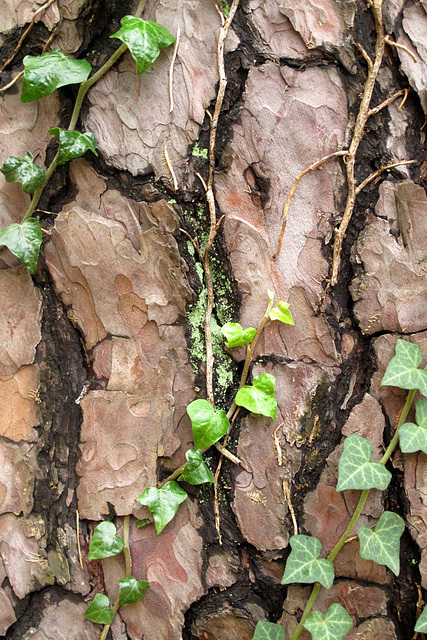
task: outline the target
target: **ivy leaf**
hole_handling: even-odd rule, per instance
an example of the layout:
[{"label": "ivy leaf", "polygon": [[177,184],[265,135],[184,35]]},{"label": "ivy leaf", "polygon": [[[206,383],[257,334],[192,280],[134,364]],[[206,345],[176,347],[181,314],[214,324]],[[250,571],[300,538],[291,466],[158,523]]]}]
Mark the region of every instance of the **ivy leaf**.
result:
[{"label": "ivy leaf", "polygon": [[414,629],[416,632],[423,633],[427,633],[427,605],[423,610],[419,617],[417,621]]},{"label": "ivy leaf", "polygon": [[300,583],[311,583],[318,582],[328,590],[332,586],[334,578],[334,569],[332,563],[326,559],[319,559],[321,548],[321,543],[317,538],[304,535],[294,535],[288,540],[292,550],[287,560],[284,573],[281,584]]},{"label": "ivy leaf", "polygon": [[25,266],[31,275],[36,272],[39,253],[43,238],[40,223],[38,218],[30,218],[21,224],[12,224],[0,230],[0,247],[6,246]]},{"label": "ivy leaf", "polygon": [[136,499],[142,504],[148,507],[153,516],[157,534],[159,534],[164,528],[173,518],[182,502],[187,498],[187,494],[174,480],[166,483],[163,487],[159,489],[155,487],[149,487]]},{"label": "ivy leaf", "polygon": [[238,323],[233,323],[227,322],[221,329],[221,333],[225,336],[227,340],[226,345],[227,348],[232,348],[249,344],[253,339],[256,333],[256,329],[251,327],[250,327],[243,331],[242,326]]},{"label": "ivy leaf", "polygon": [[109,600],[107,596],[103,594],[97,594],[84,613],[84,617],[96,623],[107,625],[111,624],[113,622],[115,615],[113,609],[109,608],[110,604]]},{"label": "ivy leaf", "polygon": [[203,461],[202,451],[198,449],[196,450],[188,450],[185,455],[186,455],[187,463],[184,468],[183,473],[179,476],[178,480],[187,482],[192,485],[196,485],[206,483],[214,483],[214,478],[211,472]]},{"label": "ivy leaf", "polygon": [[278,320],[283,323],[288,324],[294,325],[294,322],[291,313],[288,309],[290,304],[282,301],[278,301],[278,306],[272,309],[271,310],[269,315],[271,320]]},{"label": "ivy leaf", "polygon": [[427,371],[417,369],[422,361],[422,355],[419,345],[400,339],[396,342],[395,355],[388,365],[380,386],[396,386],[404,389],[411,390],[418,389],[422,395],[427,396]]},{"label": "ivy leaf", "polygon": [[136,519],[136,524],[137,528],[142,528],[145,526],[146,526],[151,523],[151,520],[148,518],[144,518],[146,519]]},{"label": "ivy leaf", "polygon": [[94,134],[90,133],[82,133],[78,131],[68,131],[56,127],[49,130],[49,133],[59,138],[59,149],[57,161],[58,165],[64,164],[70,160],[81,156],[89,150],[91,150],[97,157],[96,146],[96,140]]},{"label": "ivy leaf", "polygon": [[328,609],[324,617],[320,611],[313,611],[306,621],[304,626],[312,635],[312,640],[342,640],[344,637],[353,626],[352,619],[344,607],[337,603],[333,603]]},{"label": "ivy leaf", "polygon": [[21,98],[21,102],[30,102],[51,94],[58,88],[64,86],[83,82],[87,79],[92,69],[90,63],[85,60],[78,60],[63,54],[59,49],[55,49],[40,56],[25,56],[23,62],[25,68],[24,75]]},{"label": "ivy leaf", "polygon": [[88,560],[100,559],[117,555],[123,550],[124,544],[123,540],[115,535],[116,533],[116,527],[112,522],[104,521],[99,524],[95,529],[91,540],[89,549]]},{"label": "ivy leaf", "polygon": [[343,451],[338,464],[338,481],[336,490],[341,491],[349,489],[363,490],[375,488],[382,490],[386,489],[391,479],[391,473],[379,462],[370,462],[373,452],[373,448],[370,442],[366,439],[358,435],[354,434],[346,438]]},{"label": "ivy leaf", "polygon": [[202,399],[198,399],[189,404],[187,408],[187,412],[190,418],[192,425],[195,449],[204,449],[216,443],[220,438],[226,434],[229,425],[229,421],[224,410],[214,410],[213,406],[206,400]]},{"label": "ivy leaf", "polygon": [[133,604],[142,599],[149,586],[149,582],[146,580],[142,580],[138,581],[133,577],[121,579],[119,582],[119,591],[118,602],[119,606],[123,606]]},{"label": "ivy leaf", "polygon": [[285,640],[285,632],[283,627],[278,624],[265,621],[259,621],[256,626],[254,634],[252,640]]},{"label": "ivy leaf", "polygon": [[275,377],[267,373],[265,373],[254,378],[253,386],[243,386],[237,393],[235,400],[236,404],[245,408],[255,414],[260,414],[275,419],[276,416],[277,404],[274,394]]},{"label": "ivy leaf", "polygon": [[415,406],[415,416],[416,424],[412,423],[406,423],[401,426],[399,430],[399,438],[401,451],[405,453],[410,453],[418,451],[422,451],[427,454],[427,400],[417,400]]},{"label": "ivy leaf", "polygon": [[110,37],[119,39],[126,44],[137,65],[137,74],[140,75],[146,71],[154,62],[157,58],[161,49],[168,47],[176,41],[171,33],[164,27],[156,22],[146,21],[136,17],[127,15],[121,19],[121,29]]},{"label": "ivy leaf", "polygon": [[8,183],[21,183],[24,193],[32,193],[41,186],[45,178],[45,172],[40,166],[33,164],[33,155],[28,151],[25,157],[18,157],[8,156],[0,170],[4,175]]},{"label": "ivy leaf", "polygon": [[360,555],[363,559],[375,561],[378,565],[384,565],[391,569],[396,576],[399,574],[400,568],[399,552],[400,550],[400,538],[405,528],[405,524],[402,518],[394,512],[384,511],[381,515],[373,531],[370,527],[363,526],[358,529],[358,535],[360,543]]}]

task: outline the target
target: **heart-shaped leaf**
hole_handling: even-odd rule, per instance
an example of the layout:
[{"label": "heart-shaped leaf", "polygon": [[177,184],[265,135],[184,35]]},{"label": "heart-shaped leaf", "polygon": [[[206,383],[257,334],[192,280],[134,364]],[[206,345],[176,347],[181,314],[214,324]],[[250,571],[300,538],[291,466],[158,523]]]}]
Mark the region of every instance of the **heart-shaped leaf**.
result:
[{"label": "heart-shaped leaf", "polygon": [[103,594],[97,594],[94,599],[88,607],[84,613],[84,617],[96,623],[107,625],[111,624],[113,622],[115,614],[112,608],[110,608],[110,604],[109,600],[107,596]]},{"label": "heart-shaped leaf", "polygon": [[304,535],[295,535],[288,540],[292,550],[286,562],[285,571],[281,582],[282,584],[299,583],[311,583],[318,582],[328,590],[332,585],[334,578],[334,569],[332,563],[325,559],[319,559],[321,548],[321,543],[317,538]]},{"label": "heart-shaped leaf", "polygon": [[12,224],[0,230],[0,247],[6,246],[25,266],[31,275],[36,272],[39,253],[43,238],[40,223],[38,218],[30,218],[21,224]]},{"label": "heart-shaped leaf", "polygon": [[259,621],[256,626],[254,634],[252,640],[285,640],[285,632],[283,627],[277,624],[266,621]]},{"label": "heart-shaped leaf", "polygon": [[74,130],[72,131],[64,130],[56,127],[49,130],[49,133],[59,138],[59,148],[57,160],[58,165],[64,164],[70,160],[81,156],[89,150],[91,150],[97,157],[96,146],[96,140],[94,134],[90,133],[83,133]]},{"label": "heart-shaped leaf", "polygon": [[119,537],[116,536],[116,527],[112,522],[104,521],[99,524],[95,529],[90,544],[88,558],[89,560],[100,559],[117,555],[123,550],[124,544],[123,540]]},{"label": "heart-shaped leaf", "polygon": [[51,94],[58,88],[63,86],[84,82],[88,77],[92,68],[89,62],[85,60],[77,60],[71,57],[65,55],[58,49],[57,49],[39,56],[25,56],[23,63],[25,67],[21,98],[21,102],[30,102]]},{"label": "heart-shaped leaf", "polygon": [[391,473],[379,462],[370,462],[373,452],[373,448],[370,442],[359,435],[353,434],[346,438],[342,454],[339,461],[337,491],[341,491],[349,489],[363,490],[375,488],[382,490],[386,489],[391,479]]},{"label": "heart-shaped leaf", "polygon": [[412,423],[406,423],[401,426],[399,430],[399,438],[401,451],[405,453],[410,453],[418,451],[422,451],[427,454],[427,400],[417,400],[416,405],[415,416],[416,424]]},{"label": "heart-shaped leaf", "polygon": [[164,528],[173,518],[182,502],[187,498],[187,493],[174,481],[169,481],[161,488],[149,487],[136,499],[142,504],[148,507],[153,516],[157,534],[159,534]]},{"label": "heart-shaped leaf", "polygon": [[396,343],[395,354],[388,365],[380,386],[394,386],[409,390],[418,389],[422,395],[427,396],[427,371],[417,369],[422,361],[422,356],[420,348],[417,344],[413,344],[400,338]]},{"label": "heart-shaped leaf", "polygon": [[243,331],[242,327],[239,323],[235,323],[227,322],[221,329],[221,333],[225,336],[227,340],[226,344],[227,348],[232,348],[249,344],[253,339],[256,333],[256,329],[251,327],[250,327]]},{"label": "heart-shaped leaf", "polygon": [[312,635],[312,640],[342,640],[347,633],[352,628],[353,624],[352,619],[344,607],[337,603],[333,603],[328,609],[324,617],[320,611],[313,611],[306,621],[304,626]]},{"label": "heart-shaped leaf", "polygon": [[198,399],[189,404],[187,408],[187,412],[190,418],[192,425],[195,449],[204,449],[209,447],[218,441],[221,437],[225,435],[229,425],[229,421],[224,410],[214,410],[213,406],[206,400],[202,399]]},{"label": "heart-shaped leaf", "polygon": [[192,485],[196,485],[206,483],[213,483],[214,479],[213,475],[204,462],[202,452],[201,450],[188,450],[185,455],[186,455],[187,463],[184,468],[183,472],[178,478],[179,481],[185,481]]},{"label": "heart-shaped leaf", "polygon": [[358,529],[358,535],[360,543],[360,555],[363,559],[375,561],[378,565],[384,565],[390,568],[395,575],[399,575],[400,567],[399,555],[400,549],[400,538],[405,528],[405,524],[402,518],[394,512],[384,511],[381,515],[373,531],[370,527],[363,526]]},{"label": "heart-shaped leaf", "polygon": [[252,413],[259,414],[275,419],[276,416],[277,404],[274,394],[275,377],[267,373],[265,373],[254,378],[253,386],[243,386],[237,393],[235,400],[236,404],[247,409]]},{"label": "heart-shaped leaf", "polygon": [[28,151],[25,157],[18,157],[8,156],[0,170],[4,175],[8,183],[21,183],[24,193],[32,193],[41,186],[45,178],[45,172],[40,166],[33,164],[33,155]]},{"label": "heart-shaped leaf", "polygon": [[417,621],[414,629],[416,632],[423,633],[427,633],[427,606],[424,608]]},{"label": "heart-shaped leaf", "polygon": [[294,325],[294,322],[291,313],[288,308],[289,308],[289,304],[282,301],[278,301],[278,306],[271,309],[270,314],[270,320],[278,320],[283,323],[288,324]]},{"label": "heart-shaped leaf", "polygon": [[153,63],[157,58],[161,49],[168,47],[176,41],[170,32],[160,24],[150,21],[145,21],[139,18],[127,15],[121,19],[121,29],[110,37],[119,39],[126,44],[137,65],[137,74],[139,75],[145,72]]},{"label": "heart-shaped leaf", "polygon": [[119,606],[123,606],[133,604],[142,599],[149,586],[149,582],[145,580],[137,580],[133,577],[121,579],[119,582],[119,591],[118,602]]}]

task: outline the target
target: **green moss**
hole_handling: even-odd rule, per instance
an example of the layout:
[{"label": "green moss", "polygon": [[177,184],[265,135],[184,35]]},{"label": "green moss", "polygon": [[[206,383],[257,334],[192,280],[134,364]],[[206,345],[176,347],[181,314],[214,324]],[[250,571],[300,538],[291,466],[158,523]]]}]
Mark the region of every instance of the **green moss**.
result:
[{"label": "green moss", "polygon": [[200,157],[204,159],[207,159],[208,155],[208,149],[206,148],[200,148],[200,147],[197,141],[194,146],[192,151],[192,155],[195,157]]}]

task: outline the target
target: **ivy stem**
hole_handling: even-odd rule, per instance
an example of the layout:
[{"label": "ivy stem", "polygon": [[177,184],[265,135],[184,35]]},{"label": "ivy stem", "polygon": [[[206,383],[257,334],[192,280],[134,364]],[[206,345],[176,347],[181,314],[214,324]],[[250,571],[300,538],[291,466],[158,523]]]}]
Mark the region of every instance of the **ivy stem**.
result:
[{"label": "ivy stem", "polygon": [[[106,640],[109,629],[110,629],[111,624],[112,623],[104,625],[104,627],[102,633],[100,637],[100,640]],[[118,597],[113,607],[114,617],[115,617],[120,605],[117,603],[119,602]]]},{"label": "ivy stem", "polygon": [[130,522],[130,515],[126,515],[124,518],[124,529],[123,533],[124,541],[124,548],[123,550],[125,558],[126,578],[132,578],[132,564],[130,552],[129,538]]},{"label": "ivy stem", "polygon": [[[362,490],[358,503],[346,529],[326,559],[332,563],[345,544],[348,538],[352,533],[358,519],[362,511],[371,490]],[[405,404],[400,414],[395,433],[384,455],[380,461],[384,466],[390,458],[398,442],[399,436],[399,430],[406,420],[408,414],[412,405],[417,390],[411,390],[408,394]],[[308,617],[315,602],[321,586],[319,583],[315,583],[311,594],[305,608],[301,619],[295,631],[290,640],[296,640],[299,636],[304,628],[304,624]]]}]

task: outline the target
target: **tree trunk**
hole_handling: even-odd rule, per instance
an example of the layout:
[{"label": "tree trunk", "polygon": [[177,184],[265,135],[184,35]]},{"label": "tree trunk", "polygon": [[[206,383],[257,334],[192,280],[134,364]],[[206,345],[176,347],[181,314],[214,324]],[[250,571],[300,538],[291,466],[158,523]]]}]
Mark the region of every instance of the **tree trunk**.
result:
[{"label": "tree trunk", "polygon": [[[358,491],[336,492],[338,462],[344,437],[357,433],[371,440],[377,461],[392,437],[405,392],[379,385],[399,336],[419,345],[427,359],[427,213],[424,122],[427,111],[427,3],[383,0],[385,33],[407,50],[387,44],[368,109],[399,93],[403,94],[368,119],[355,155],[355,186],[379,171],[358,195],[343,241],[336,283],[333,274],[333,247],[350,189],[344,152],[302,177],[290,202],[281,248],[279,244],[285,201],[297,176],[316,161],[349,148],[368,75],[367,55],[374,59],[378,28],[368,3],[351,0],[241,0],[225,42],[226,88],[216,135],[213,186],[217,219],[224,217],[209,255],[215,302],[211,323],[215,407],[228,410],[238,388],[246,351],[225,348],[220,328],[227,322],[258,328],[273,291],[275,300],[289,302],[295,326],[269,321],[257,344],[248,380],[266,372],[275,377],[276,420],[241,409],[226,446],[242,463],[223,461],[216,500],[212,485],[183,485],[190,495],[159,536],[152,523],[138,529],[137,521],[152,515],[135,499],[183,464],[194,439],[186,409],[194,399],[207,397],[204,317],[209,292],[200,258],[212,223],[204,183],[208,184],[210,131],[218,90],[218,42],[222,11],[213,0],[148,0],[141,17],[160,23],[180,39],[171,77],[173,46],[163,50],[149,71],[138,77],[129,51],[88,93],[77,128],[96,134],[98,157],[91,153],[58,168],[38,204],[44,239],[36,274],[32,276],[6,248],[0,251],[0,461],[0,634],[8,640],[91,640],[100,637],[102,627],[82,617],[94,594],[106,593],[113,604],[125,571],[123,555],[89,563],[87,556],[94,527],[100,520],[112,520],[122,536],[124,516],[131,514],[130,545],[134,577],[151,583],[141,602],[120,608],[108,636],[116,640],[251,639],[258,620],[280,621],[289,640],[300,618],[311,589],[305,585],[281,586],[289,539],[296,532],[318,537],[325,558],[345,530],[358,498]],[[354,627],[345,638],[411,639],[427,578],[427,455],[395,453],[389,467],[394,476],[388,491],[371,493],[357,525],[374,526],[385,507],[400,514],[408,524],[401,541],[401,571],[397,578],[384,566],[359,558],[357,538],[347,543],[335,562],[335,586],[321,592],[315,607],[324,612],[335,601],[349,610]],[[55,0],[37,14],[33,27],[2,74],[3,87],[21,70],[24,55],[40,55],[45,44],[77,58],[88,58],[96,71],[116,48],[120,19],[137,9],[131,1]],[[50,127],[68,127],[78,87],[69,85],[35,102],[20,103],[20,80],[1,93],[2,119],[1,161],[31,151],[40,167],[56,154]],[[3,62],[9,59],[40,1],[1,0]],[[30,197],[1,176],[0,227],[22,221]],[[205,457],[214,474],[221,454],[212,446]],[[414,159],[381,173],[383,166]],[[215,507],[219,510],[220,535],[215,526]]]}]

